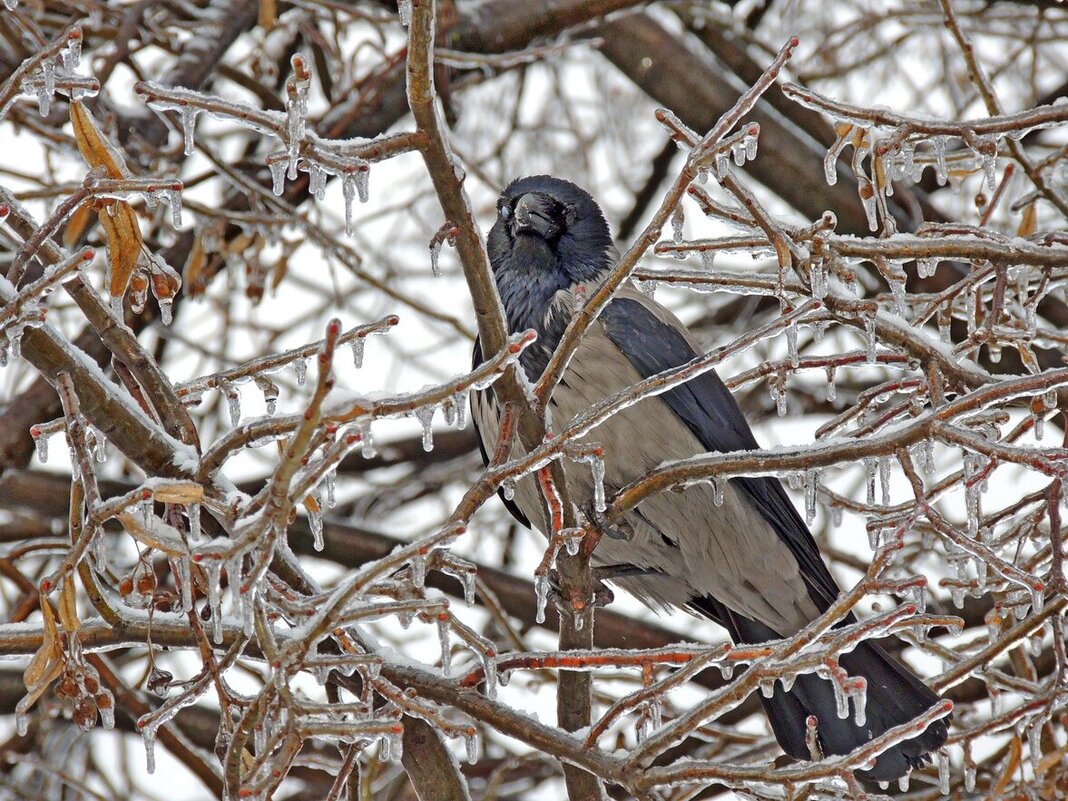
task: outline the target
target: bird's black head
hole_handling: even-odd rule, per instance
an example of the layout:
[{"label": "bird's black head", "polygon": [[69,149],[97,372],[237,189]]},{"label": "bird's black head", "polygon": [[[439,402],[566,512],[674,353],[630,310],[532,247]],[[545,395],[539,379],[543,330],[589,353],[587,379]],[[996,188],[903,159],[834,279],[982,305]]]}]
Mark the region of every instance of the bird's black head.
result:
[{"label": "bird's black head", "polygon": [[598,205],[586,191],[566,180],[543,175],[516,179],[504,191],[497,203],[498,217],[488,236],[488,250],[491,263],[512,331],[527,327],[539,328],[554,294],[574,284],[594,281],[610,266],[612,241],[608,226]]}]

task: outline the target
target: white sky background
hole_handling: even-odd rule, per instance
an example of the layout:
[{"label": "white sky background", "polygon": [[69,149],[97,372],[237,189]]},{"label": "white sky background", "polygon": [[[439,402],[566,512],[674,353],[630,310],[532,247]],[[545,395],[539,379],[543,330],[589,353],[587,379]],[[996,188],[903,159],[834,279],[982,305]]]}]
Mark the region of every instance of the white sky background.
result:
[{"label": "white sky background", "polygon": [[[545,172],[567,177],[589,188],[615,228],[666,136],[653,119],[654,105],[586,45],[577,45],[551,67],[531,66],[519,117],[533,126],[503,144],[503,110],[512,111],[505,87],[517,83],[514,75],[465,90],[456,100],[463,113],[452,134],[457,152],[468,162],[466,188],[487,231],[500,187],[517,175]],[[346,328],[395,312],[402,320],[392,334],[368,340],[362,369],[356,370],[344,352],[336,360],[338,394],[407,392],[441,382],[470,368],[470,343],[445,326],[389,301],[379,292],[367,292],[321,251],[306,245],[292,255],[289,275],[275,294],[268,293],[258,307],[232,300],[244,286],[239,270],[232,269],[199,300],[183,305],[172,327],[158,335],[173,337],[168,374],[173,381],[184,381],[258,354],[266,343],[259,330],[266,326],[276,333],[269,347],[277,351],[321,338],[326,318],[338,316]],[[363,269],[474,328],[469,298],[454,252],[446,246],[440,258],[441,278],[433,278],[426,244],[443,220],[420,157],[409,154],[372,166],[369,203],[357,206],[353,246],[364,258]],[[902,111],[945,116],[983,116],[981,105],[961,102],[964,90],[948,93],[931,85],[941,70],[925,73],[922,64],[941,59],[952,43],[938,21],[927,37],[911,38],[911,50],[865,74],[865,85],[814,84],[839,99],[862,103],[876,102]],[[777,5],[763,24],[769,46],[775,48],[792,33],[802,34],[802,44],[794,63],[801,73],[819,70],[819,32],[843,25],[844,5],[791,1]],[[395,536],[418,536],[436,528],[458,497],[440,493],[389,518],[376,517],[366,522]],[[811,442],[823,418],[771,417],[754,428],[764,446]],[[202,797],[201,785],[159,748],[157,777],[143,786],[167,787],[164,796],[175,801]],[[45,157],[34,138],[5,128],[0,164],[31,173],[42,170]],[[835,547],[866,559],[871,557],[862,519],[847,514],[840,527],[829,527],[822,509],[813,530],[824,533]],[[495,535],[506,522],[493,501],[454,550],[477,558],[502,541]],[[553,688],[533,689],[528,678],[518,675],[500,696],[550,722],[555,717]],[[263,475],[274,461],[274,446],[230,460],[226,474],[233,480]],[[305,205],[301,211],[337,230],[344,214],[340,183],[331,181],[325,202]],[[784,337],[762,343],[718,371],[725,377],[787,352]],[[414,657],[432,662],[439,657],[435,630],[415,624],[404,637]],[[297,387],[291,368],[271,377],[280,384],[279,414],[302,408],[310,389]],[[724,638],[717,626],[678,613],[657,622],[711,642]],[[692,320],[715,298],[661,289],[656,296]],[[544,549],[540,534],[521,532],[517,572],[529,578]],[[1000,468],[990,483],[989,500],[995,502],[1003,489],[1017,495],[1032,476],[1013,468]],[[0,398],[12,398],[35,376],[25,363],[0,370]],[[55,293],[48,320],[75,334],[82,323],[69,300]],[[686,239],[732,233],[702,218],[694,205],[687,206]],[[859,467],[824,479],[836,489],[863,498],[863,472]],[[826,352],[864,347],[861,336],[833,328],[821,346]],[[376,441],[418,432],[415,419],[375,424]],[[242,419],[264,414],[260,391],[251,383],[242,386]],[[136,106],[128,73],[109,82],[113,100],[122,106]],[[219,202],[218,183],[208,182],[189,191],[188,197],[209,205]],[[721,256],[715,264],[724,269],[769,269],[770,263]],[[231,340],[219,339],[216,305],[225,301],[231,310]],[[643,617],[653,614],[621,591],[612,609]],[[67,472],[66,448],[54,439],[46,469]],[[230,428],[224,399],[208,392],[204,403],[218,403],[216,437]],[[320,308],[321,295],[302,286],[339,287],[332,308]],[[339,482],[339,501],[366,490],[367,484]],[[214,93],[249,100],[236,85],[221,81]],[[541,120],[561,118],[557,136],[539,136]],[[1017,109],[1010,80],[1002,77],[1003,100],[1008,111]],[[209,134],[222,124],[200,115],[197,135]],[[144,764],[140,745],[127,736],[133,767]],[[71,180],[80,180],[85,171],[78,158],[67,158]],[[963,519],[963,498],[951,495],[943,504]],[[454,611],[480,623],[482,612],[453,603]],[[190,176],[210,165],[198,154],[185,169]],[[744,319],[736,330],[721,332],[723,340],[705,343],[711,348],[745,331]],[[895,473],[891,489],[895,498],[906,495],[906,483]],[[553,649],[555,636],[541,632],[530,640]],[[776,213],[791,214],[774,197],[760,195]],[[980,41],[980,53],[996,55],[997,41]],[[876,382],[886,371],[863,367],[863,376]],[[420,198],[412,215],[396,214],[414,197]],[[313,82],[312,116],[324,106]],[[605,118],[613,120],[607,137],[594,137]],[[396,638],[396,625],[381,625],[383,639]],[[560,86],[570,101],[562,110],[555,102]],[[840,582],[847,587],[860,576],[839,572]],[[969,209],[971,193],[962,193],[953,201]],[[196,224],[196,214],[185,210],[183,228]],[[398,27],[388,49],[399,47],[403,35]],[[676,693],[680,700],[699,697],[699,690]],[[349,37],[353,50],[362,33],[357,27]],[[98,747],[112,749],[119,738],[107,738]],[[92,266],[102,280],[103,257]],[[108,468],[118,474],[120,462],[113,457]],[[762,149],[757,158],[773,159],[775,154]],[[661,23],[675,26],[670,15],[660,15]],[[942,454],[943,459],[959,461],[959,453]],[[407,117],[394,130],[412,128]],[[913,107],[916,97],[924,98],[924,109]],[[926,672],[938,672],[939,665],[924,664]],[[41,203],[30,207],[43,218]],[[3,183],[21,188],[5,174]],[[453,661],[458,671],[468,657]],[[577,139],[574,126],[588,134]],[[812,380],[826,382],[821,370]],[[803,511],[801,492],[793,493]],[[870,9],[890,5],[872,1]],[[504,158],[491,158],[500,147]]]}]

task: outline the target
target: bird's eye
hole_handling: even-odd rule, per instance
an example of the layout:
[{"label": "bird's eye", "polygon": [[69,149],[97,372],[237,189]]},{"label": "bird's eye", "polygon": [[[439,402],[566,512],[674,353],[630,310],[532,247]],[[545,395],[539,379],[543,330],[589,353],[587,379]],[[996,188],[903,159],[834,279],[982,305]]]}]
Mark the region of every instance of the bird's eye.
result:
[{"label": "bird's eye", "polygon": [[509,204],[505,203],[501,203],[499,206],[498,211],[499,216],[502,221],[506,221],[510,218],[512,214],[512,210]]}]

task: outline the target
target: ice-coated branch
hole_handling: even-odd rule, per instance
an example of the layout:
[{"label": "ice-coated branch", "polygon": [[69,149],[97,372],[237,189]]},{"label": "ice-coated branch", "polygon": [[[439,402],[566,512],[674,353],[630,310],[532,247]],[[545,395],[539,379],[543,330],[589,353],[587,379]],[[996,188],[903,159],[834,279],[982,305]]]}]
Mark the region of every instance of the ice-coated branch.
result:
[{"label": "ice-coated branch", "polygon": [[642,256],[654,245],[664,226],[675,212],[690,185],[715,153],[721,140],[753,106],[774,81],[799,42],[793,37],[782,49],[757,82],[739,97],[737,101],[692,149],[681,172],[663,199],[653,218],[636,240],[623,255],[587,302],[575,314],[565,330],[535,389],[538,399],[545,405],[562,377],[585,332],[632,274]]}]

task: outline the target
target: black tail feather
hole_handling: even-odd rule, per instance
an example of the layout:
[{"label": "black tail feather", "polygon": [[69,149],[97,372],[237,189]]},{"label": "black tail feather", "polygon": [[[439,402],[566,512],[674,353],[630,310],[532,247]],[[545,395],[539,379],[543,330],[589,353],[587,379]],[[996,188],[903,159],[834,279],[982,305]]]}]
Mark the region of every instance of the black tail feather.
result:
[{"label": "black tail feather", "polygon": [[[838,718],[836,697],[831,682],[814,674],[799,675],[788,693],[778,683],[771,698],[760,696],[777,741],[786,753],[797,759],[811,759],[805,739],[807,717],[813,715],[817,718],[819,743],[825,756],[847,754],[893,727],[909,722],[938,703],[939,697],[918,678],[874,643],[863,642],[854,651],[840,656],[839,663],[850,676],[864,677],[867,682],[866,722],[858,727],[852,714],[846,719]],[[933,723],[921,734],[882,752],[872,769],[860,773],[865,777],[877,781],[894,780],[931,761],[931,753],[943,745],[947,738],[949,718],[944,718]],[[760,623],[735,614],[712,599],[702,598],[692,603],[694,609],[726,626],[735,642],[752,644],[779,638],[777,634]]]}]

